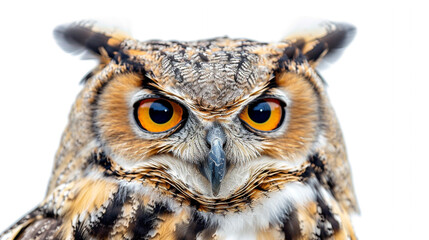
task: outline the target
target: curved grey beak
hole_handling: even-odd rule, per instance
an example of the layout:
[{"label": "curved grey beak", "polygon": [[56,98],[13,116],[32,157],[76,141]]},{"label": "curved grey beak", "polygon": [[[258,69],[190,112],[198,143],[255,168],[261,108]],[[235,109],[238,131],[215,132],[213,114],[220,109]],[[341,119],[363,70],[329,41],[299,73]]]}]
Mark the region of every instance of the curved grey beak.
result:
[{"label": "curved grey beak", "polygon": [[218,195],[221,183],[225,175],[226,171],[226,161],[225,154],[223,148],[226,139],[223,130],[219,124],[215,123],[212,127],[208,132],[206,138],[207,143],[210,145],[210,150],[206,161],[202,166],[202,170],[204,174],[211,184],[212,188],[213,195],[216,196]]}]

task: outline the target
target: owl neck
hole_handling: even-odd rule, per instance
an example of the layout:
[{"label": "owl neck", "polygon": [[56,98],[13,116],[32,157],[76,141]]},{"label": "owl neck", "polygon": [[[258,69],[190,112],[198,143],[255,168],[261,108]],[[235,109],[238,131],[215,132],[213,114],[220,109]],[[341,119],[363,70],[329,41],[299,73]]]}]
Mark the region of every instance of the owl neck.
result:
[{"label": "owl neck", "polygon": [[[302,235],[298,220],[310,212],[313,206],[323,206],[326,215],[332,215],[327,203],[330,198],[325,196],[320,192],[317,179],[319,174],[323,172],[324,162],[317,154],[309,157],[307,165],[300,170],[286,169],[262,175],[249,184],[230,196],[221,198],[205,197],[189,190],[185,185],[174,181],[173,176],[169,175],[165,165],[153,164],[146,165],[132,171],[125,170],[113,161],[103,151],[95,151],[90,155],[86,170],[91,173],[59,186],[51,193],[43,207],[47,212],[65,219],[62,221],[73,223],[70,225],[62,224],[61,231],[64,236],[71,235],[91,236],[112,238],[117,234],[131,234],[135,236],[146,236],[155,232],[168,231],[175,228],[183,230],[174,233],[179,237],[207,235],[208,236],[235,233],[241,235],[246,233],[257,234],[282,234],[290,236]],[[283,229],[279,233],[273,229]],[[339,225],[334,221],[333,226]]]}]

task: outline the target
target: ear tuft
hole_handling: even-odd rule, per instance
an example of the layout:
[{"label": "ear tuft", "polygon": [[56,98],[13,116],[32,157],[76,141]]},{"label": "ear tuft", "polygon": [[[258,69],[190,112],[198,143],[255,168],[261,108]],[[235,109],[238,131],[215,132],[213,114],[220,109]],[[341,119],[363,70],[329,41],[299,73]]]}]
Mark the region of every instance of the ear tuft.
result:
[{"label": "ear tuft", "polygon": [[[327,22],[322,25],[322,31],[314,33],[299,35],[286,39],[290,40],[294,43],[300,43],[304,42],[304,44],[299,44],[299,47],[310,64],[314,67],[318,66],[322,59],[327,61],[332,62],[339,58],[341,54],[343,49],[352,41],[356,33],[356,28],[352,25],[345,23],[339,23]],[[296,44],[293,45],[297,46]]]},{"label": "ear tuft", "polygon": [[94,22],[79,22],[58,26],[54,31],[54,35],[60,47],[67,52],[74,54],[79,54],[86,51],[86,50],[98,57],[105,57],[102,55],[107,55],[107,57],[112,58],[119,49],[120,43],[128,37],[125,35],[117,32],[109,33],[97,28]]}]

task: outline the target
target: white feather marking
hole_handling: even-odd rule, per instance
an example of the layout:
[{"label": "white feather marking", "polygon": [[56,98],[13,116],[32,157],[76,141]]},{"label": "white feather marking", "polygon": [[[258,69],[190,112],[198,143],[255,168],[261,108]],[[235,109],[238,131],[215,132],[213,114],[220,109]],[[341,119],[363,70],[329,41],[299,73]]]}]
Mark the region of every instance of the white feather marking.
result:
[{"label": "white feather marking", "polygon": [[6,233],[4,233],[6,234],[2,236],[1,240],[6,240],[11,239],[12,235],[12,232],[10,231]]},{"label": "white feather marking", "polygon": [[208,221],[219,224],[219,229],[216,234],[222,238],[224,236],[232,236],[234,235],[239,236],[244,233],[255,233],[259,230],[268,228],[270,223],[274,223],[282,221],[285,215],[290,211],[292,207],[299,207],[315,199],[315,194],[313,189],[309,186],[299,182],[294,182],[286,185],[284,189],[279,191],[270,193],[266,198],[261,199],[255,207],[244,212],[224,215],[208,214],[202,214],[206,216]]},{"label": "white feather marking", "polygon": [[256,240],[257,238],[256,232],[248,232],[248,231],[246,232],[230,233],[223,239],[228,240]]}]

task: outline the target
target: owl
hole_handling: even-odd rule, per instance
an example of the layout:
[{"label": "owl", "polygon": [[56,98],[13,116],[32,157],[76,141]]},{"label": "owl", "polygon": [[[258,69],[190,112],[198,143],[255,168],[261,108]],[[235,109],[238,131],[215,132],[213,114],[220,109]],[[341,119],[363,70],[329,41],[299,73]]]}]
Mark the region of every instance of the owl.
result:
[{"label": "owl", "polygon": [[190,42],[156,40],[140,41],[119,32],[102,29],[92,22],[79,22],[58,27],[54,32],[60,46],[69,52],[90,54],[98,59],[99,65],[82,79],[83,86],[70,112],[68,124],[62,136],[45,199],[25,216],[0,235],[0,239],[250,239],[356,239],[349,216],[358,211],[342,134],[327,95],[325,82],[316,69],[323,59],[337,55],[348,44],[355,34],[355,27],[342,23],[324,23],[318,31],[288,37],[276,43],[270,43],[224,37]]}]

